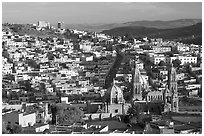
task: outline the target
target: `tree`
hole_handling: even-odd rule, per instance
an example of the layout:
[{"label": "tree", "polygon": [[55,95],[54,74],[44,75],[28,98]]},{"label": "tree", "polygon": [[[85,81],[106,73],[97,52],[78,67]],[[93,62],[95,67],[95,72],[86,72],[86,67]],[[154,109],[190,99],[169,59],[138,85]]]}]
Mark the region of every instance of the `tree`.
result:
[{"label": "tree", "polygon": [[50,134],[50,130],[49,129],[45,129],[43,132],[43,134]]},{"label": "tree", "polygon": [[133,105],[129,108],[127,112],[131,119],[131,122],[135,124],[141,122],[142,112],[142,108],[140,104],[138,103],[133,103],[135,104],[131,104]]},{"label": "tree", "polygon": [[198,95],[201,99],[202,97],[202,85],[201,83],[201,87],[198,92]]},{"label": "tree", "polygon": [[179,67],[181,63],[182,62],[178,59],[176,59],[172,61],[174,67]]},{"label": "tree", "polygon": [[53,125],[56,124],[56,118],[57,112],[57,108],[55,104],[52,104],[51,106],[52,120],[51,124]]},{"label": "tree", "polygon": [[39,66],[36,62],[35,60],[27,60],[26,62],[28,65],[29,66],[33,68],[37,68],[35,69],[39,68]]},{"label": "tree", "polygon": [[138,115],[142,112],[142,108],[140,104],[138,103],[134,103],[136,104],[132,104],[132,106],[128,109],[127,113],[131,116],[140,116]]},{"label": "tree", "polygon": [[40,83],[40,87],[39,87],[41,92],[46,93],[45,83],[44,85],[44,83]]},{"label": "tree", "polygon": [[13,133],[21,133],[22,131],[22,127],[18,124],[20,123],[16,122],[13,127]]},{"label": "tree", "polygon": [[11,28],[13,31],[18,33],[19,32],[22,30],[23,25],[18,24],[14,24]]},{"label": "tree", "polygon": [[71,125],[78,122],[83,122],[83,115],[84,115],[83,111],[82,111],[77,107],[66,107],[62,106],[64,107],[60,106],[62,107],[57,106],[57,123],[60,124],[67,125]]},{"label": "tree", "polygon": [[160,61],[158,65],[161,66],[165,66],[166,64],[164,61]]},{"label": "tree", "polygon": [[30,92],[31,91],[32,91],[30,80],[26,80],[22,81],[19,81],[18,83],[20,86],[25,88],[25,90]]},{"label": "tree", "polygon": [[54,60],[54,56],[52,52],[48,52],[47,55],[48,59],[50,60]]},{"label": "tree", "polygon": [[9,54],[7,50],[5,49],[3,49],[2,54],[3,57],[9,59]]},{"label": "tree", "polygon": [[10,81],[15,81],[15,76],[11,74],[8,74],[4,76],[3,79],[12,80]]},{"label": "tree", "polygon": [[144,127],[146,122],[150,121],[151,120],[149,116],[147,116],[143,113],[143,109],[142,105],[139,104],[139,103],[136,103],[132,104],[132,106],[128,109],[127,113],[128,113],[130,119],[130,123],[137,124],[141,127]]}]

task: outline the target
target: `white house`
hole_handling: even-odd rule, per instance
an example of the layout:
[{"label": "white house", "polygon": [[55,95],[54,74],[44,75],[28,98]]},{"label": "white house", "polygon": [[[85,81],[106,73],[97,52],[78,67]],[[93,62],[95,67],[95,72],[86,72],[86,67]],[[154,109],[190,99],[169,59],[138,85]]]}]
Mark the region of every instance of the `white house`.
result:
[{"label": "white house", "polygon": [[13,125],[17,122],[23,127],[33,126],[36,122],[36,113],[23,113],[16,111],[12,111],[14,112],[4,114],[3,116],[3,120],[7,122],[11,122],[11,125]]}]

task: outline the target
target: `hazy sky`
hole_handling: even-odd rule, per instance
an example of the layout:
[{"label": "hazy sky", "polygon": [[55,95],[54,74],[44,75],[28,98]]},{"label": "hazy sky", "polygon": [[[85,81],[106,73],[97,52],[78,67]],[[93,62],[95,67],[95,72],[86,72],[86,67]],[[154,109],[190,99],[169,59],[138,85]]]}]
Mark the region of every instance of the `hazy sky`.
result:
[{"label": "hazy sky", "polygon": [[69,2],[60,2],[56,3],[46,2],[38,2],[34,3],[29,2],[25,3],[21,2],[16,3],[12,2],[3,2],[2,7],[2,21],[3,23],[7,22],[12,23],[37,23],[38,20],[47,21],[51,23],[51,24],[55,24],[59,21],[64,21],[65,24],[80,24],[85,23],[89,24],[100,23],[118,23],[131,21],[148,20],[172,20],[176,19],[197,18],[202,18],[202,3],[200,2],[166,2],[161,3],[157,2],[130,2],[124,3],[126,2],[98,2],[94,3],[86,2],[75,2],[77,3]]}]

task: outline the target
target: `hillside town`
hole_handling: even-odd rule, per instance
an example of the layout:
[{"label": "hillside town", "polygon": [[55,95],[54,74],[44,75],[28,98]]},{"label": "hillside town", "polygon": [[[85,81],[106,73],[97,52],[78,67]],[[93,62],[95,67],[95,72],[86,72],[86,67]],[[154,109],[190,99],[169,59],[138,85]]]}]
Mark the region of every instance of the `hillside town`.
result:
[{"label": "hillside town", "polygon": [[[3,29],[2,34],[2,132],[12,134],[110,134],[118,133],[123,134],[202,134],[202,45],[188,44],[172,41],[167,41],[160,38],[155,39],[146,37],[135,37],[128,34],[121,36],[111,36],[101,33],[83,31],[71,29],[65,29],[62,22],[57,22],[57,28],[51,26],[49,22],[39,20],[37,24],[32,24],[30,28],[34,31],[43,32],[47,30],[51,30],[58,36],[50,37],[41,37],[36,35],[20,34],[12,29],[13,24],[2,24],[9,29]],[[68,37],[61,37],[65,35]]]}]

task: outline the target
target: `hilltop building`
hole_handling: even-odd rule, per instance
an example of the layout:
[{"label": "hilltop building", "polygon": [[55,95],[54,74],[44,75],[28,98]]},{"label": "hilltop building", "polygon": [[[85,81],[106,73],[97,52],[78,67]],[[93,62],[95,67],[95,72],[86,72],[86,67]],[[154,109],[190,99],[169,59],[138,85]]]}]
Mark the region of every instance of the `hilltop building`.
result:
[{"label": "hilltop building", "polygon": [[42,21],[38,21],[38,27],[43,28],[51,28],[51,26],[49,22]]}]

